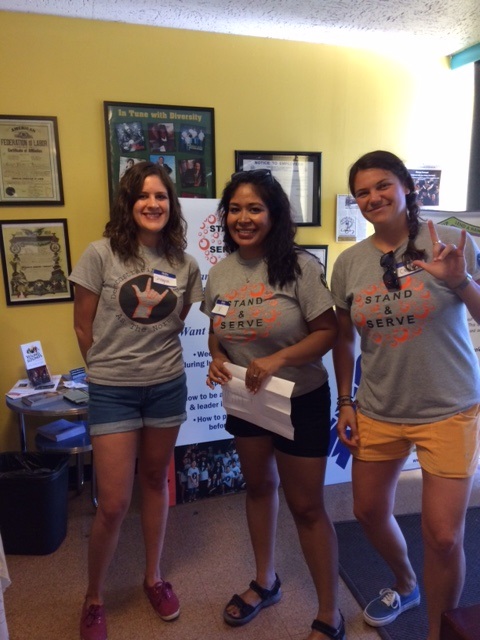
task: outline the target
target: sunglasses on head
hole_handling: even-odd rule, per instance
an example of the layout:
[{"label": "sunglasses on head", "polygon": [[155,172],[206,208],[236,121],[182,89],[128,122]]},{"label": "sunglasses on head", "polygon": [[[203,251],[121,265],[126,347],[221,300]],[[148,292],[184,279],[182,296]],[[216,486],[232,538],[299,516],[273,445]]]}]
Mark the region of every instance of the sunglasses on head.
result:
[{"label": "sunglasses on head", "polygon": [[231,175],[231,180],[247,179],[253,178],[269,180],[271,182],[273,182],[273,177],[270,169],[257,169],[253,170],[240,171],[235,173]]},{"label": "sunglasses on head", "polygon": [[390,251],[382,255],[380,259],[380,265],[385,271],[383,275],[383,281],[388,291],[397,291],[401,290],[400,280],[397,273],[394,252]]}]

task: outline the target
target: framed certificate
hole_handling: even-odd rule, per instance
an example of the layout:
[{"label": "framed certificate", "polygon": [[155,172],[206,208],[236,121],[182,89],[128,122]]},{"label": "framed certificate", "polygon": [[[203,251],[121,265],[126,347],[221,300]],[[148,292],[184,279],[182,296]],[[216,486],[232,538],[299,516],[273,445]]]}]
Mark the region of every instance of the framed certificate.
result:
[{"label": "framed certificate", "polygon": [[237,172],[259,169],[270,169],[274,177],[278,180],[289,197],[294,217],[294,221],[297,226],[321,226],[320,213],[321,158],[321,153],[244,151],[235,151],[235,166]]},{"label": "framed certificate", "polygon": [[64,201],[58,136],[57,117],[16,116],[0,115],[0,206],[20,206],[63,205]]},{"label": "framed certificate", "polygon": [[66,219],[47,219],[43,220],[14,220],[0,221],[2,249],[1,254],[7,305],[14,306],[37,303],[69,301],[73,299],[73,288],[68,278],[71,268]]}]

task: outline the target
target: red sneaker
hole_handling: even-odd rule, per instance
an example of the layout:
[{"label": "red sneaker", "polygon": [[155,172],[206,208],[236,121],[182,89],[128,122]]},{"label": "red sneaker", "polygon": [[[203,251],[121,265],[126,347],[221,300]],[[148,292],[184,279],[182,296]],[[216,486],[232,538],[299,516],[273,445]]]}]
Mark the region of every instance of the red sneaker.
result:
[{"label": "red sneaker", "polygon": [[152,587],[148,587],[144,581],[144,590],[152,606],[157,614],[165,621],[172,621],[178,617],[180,612],[179,601],[173,590],[172,586],[169,582],[159,581]]},{"label": "red sneaker", "polygon": [[104,606],[93,604],[88,607],[85,602],[82,609],[80,625],[80,636],[81,640],[107,640],[107,630]]}]

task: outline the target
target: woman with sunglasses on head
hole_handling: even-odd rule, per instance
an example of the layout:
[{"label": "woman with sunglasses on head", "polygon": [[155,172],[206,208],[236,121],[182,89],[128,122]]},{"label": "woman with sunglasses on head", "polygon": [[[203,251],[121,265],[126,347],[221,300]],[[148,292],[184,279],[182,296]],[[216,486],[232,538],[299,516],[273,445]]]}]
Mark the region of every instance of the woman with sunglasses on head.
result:
[{"label": "woman with sunglasses on head", "polygon": [[[375,227],[372,236],[341,253],[334,266],[332,285],[340,331],[333,352],[338,389],[339,439],[350,448],[353,456],[352,475],[355,513],[369,539],[394,573],[394,584],[381,589],[380,595],[369,603],[364,612],[366,622],[376,627],[391,623],[401,613],[421,603],[417,578],[410,562],[405,539],[393,515],[395,492],[400,472],[414,445],[422,471],[422,529],[424,545],[424,579],[429,625],[428,640],[439,640],[441,612],[457,607],[463,586],[465,569],[463,546],[464,519],[479,455],[479,421],[480,381],[479,364],[470,339],[466,310],[480,322],[480,252],[470,236],[463,230],[420,220],[413,180],[400,158],[386,151],[375,151],[362,156],[350,169],[349,187],[364,217]],[[355,406],[351,396],[354,367],[355,329],[360,337],[362,373]]]},{"label": "woman with sunglasses on head", "polygon": [[227,257],[210,270],[202,310],[211,317],[209,343],[212,358],[207,379],[208,386],[227,383],[231,377],[228,368],[228,361],[246,368],[246,388],[256,394],[272,375],[295,382],[291,403],[291,417],[295,432],[293,441],[232,415],[227,415],[226,430],[234,435],[245,481],[247,519],[256,565],[255,579],[241,595],[235,594],[224,609],[224,619],[230,625],[239,626],[249,622],[265,607],[275,604],[281,597],[280,579],[275,571],[274,549],[278,509],[278,488],[281,481],[287,503],[294,518],[303,552],[317,592],[319,604],[308,640],[345,640],[345,630],[337,599],[337,545],[335,533],[323,502],[323,488],[330,433],[330,395],[327,373],[322,363],[322,356],[330,350],[336,337],[337,328],[331,295],[326,285],[322,266],[315,257],[295,245],[290,203],[280,184],[267,169],[235,173],[224,190],[219,206]]}]

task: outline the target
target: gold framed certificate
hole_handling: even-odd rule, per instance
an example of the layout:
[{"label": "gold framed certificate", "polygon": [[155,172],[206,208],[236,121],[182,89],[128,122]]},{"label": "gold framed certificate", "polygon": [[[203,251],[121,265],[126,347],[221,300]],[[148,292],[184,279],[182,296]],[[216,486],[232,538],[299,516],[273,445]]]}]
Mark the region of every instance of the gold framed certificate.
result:
[{"label": "gold framed certificate", "polygon": [[23,206],[64,205],[57,121],[56,117],[15,116],[0,115],[0,206]]},{"label": "gold framed certificate", "polygon": [[15,306],[35,303],[72,301],[73,297],[73,288],[68,278],[71,268],[66,219],[47,219],[43,220],[10,220],[0,221],[2,248],[1,254],[7,306]]}]

